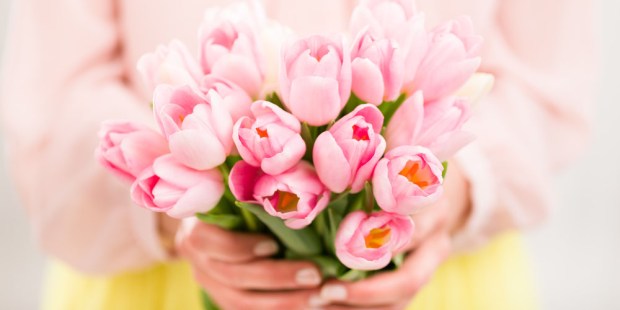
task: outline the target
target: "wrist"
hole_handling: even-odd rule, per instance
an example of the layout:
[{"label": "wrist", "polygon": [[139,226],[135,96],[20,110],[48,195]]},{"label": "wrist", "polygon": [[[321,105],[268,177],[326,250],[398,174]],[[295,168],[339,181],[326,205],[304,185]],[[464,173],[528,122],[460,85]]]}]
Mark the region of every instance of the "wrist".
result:
[{"label": "wrist", "polygon": [[170,257],[175,257],[177,256],[175,244],[175,237],[179,227],[180,221],[169,216],[164,213],[158,213],[157,216],[158,228],[158,232],[161,246],[163,247]]},{"label": "wrist", "polygon": [[445,195],[450,204],[451,211],[450,214],[449,229],[452,235],[464,227],[470,216],[472,209],[472,200],[469,181],[456,161],[450,161],[450,165],[444,181]]}]

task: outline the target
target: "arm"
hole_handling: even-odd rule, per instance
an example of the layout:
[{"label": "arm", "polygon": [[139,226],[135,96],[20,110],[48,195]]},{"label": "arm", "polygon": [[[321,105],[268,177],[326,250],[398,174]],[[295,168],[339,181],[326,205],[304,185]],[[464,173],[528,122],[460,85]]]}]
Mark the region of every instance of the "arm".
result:
[{"label": "arm", "polygon": [[93,158],[100,121],[112,118],[125,118],[152,123],[148,104],[137,97],[126,81],[124,69],[121,59],[122,47],[116,23],[114,1],[94,0],[77,2],[65,0],[53,1],[25,0],[15,2],[5,56],[2,95],[3,121],[5,128],[11,169],[24,205],[30,218],[36,238],[46,252],[82,271],[96,273],[114,272],[143,267],[166,258],[167,254],[160,244],[157,217],[150,212],[131,205],[127,187],[105,172]]},{"label": "arm", "polygon": [[593,101],[593,70],[595,59],[592,25],[593,5],[587,1],[551,1],[545,2],[516,0],[512,1],[497,1],[488,23],[479,25],[486,39],[482,71],[493,73],[497,79],[494,89],[475,109],[470,125],[479,138],[456,157],[471,187],[472,211],[464,229],[457,235],[457,248],[464,249],[483,243],[488,237],[507,229],[522,229],[531,227],[545,219],[552,204],[551,191],[554,173],[576,157],[583,148],[589,131],[590,105]]}]

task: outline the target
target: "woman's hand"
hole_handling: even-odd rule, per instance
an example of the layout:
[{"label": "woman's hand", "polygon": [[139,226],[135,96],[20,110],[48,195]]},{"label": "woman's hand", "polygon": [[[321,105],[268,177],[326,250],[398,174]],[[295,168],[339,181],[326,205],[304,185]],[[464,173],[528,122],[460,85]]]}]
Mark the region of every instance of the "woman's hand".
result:
[{"label": "woman's hand", "polygon": [[321,276],[316,266],[309,262],[268,259],[279,250],[276,242],[264,235],[231,232],[196,221],[184,223],[177,241],[179,253],[190,261],[197,280],[220,306],[225,309],[303,309],[314,308],[337,309],[403,309],[409,304],[415,295],[431,277],[437,268],[451,253],[451,234],[462,225],[469,212],[469,199],[467,182],[456,165],[452,165],[445,181],[445,193],[440,201],[414,216],[416,227],[415,236],[408,248],[411,252],[399,270],[382,273],[362,281],[349,283],[338,281],[330,281],[321,287]]},{"label": "woman's hand", "polygon": [[451,253],[451,235],[462,226],[469,214],[470,202],[468,183],[456,164],[452,164],[444,182],[445,192],[440,201],[424,210],[413,216],[416,227],[414,237],[408,248],[411,252],[401,267],[395,271],[382,273],[359,282],[351,282],[331,281],[322,286],[321,293],[321,299],[332,304],[326,309],[402,309],[406,307],[417,293],[430,279],[437,268]]},{"label": "woman's hand", "polygon": [[317,267],[311,262],[276,260],[268,258],[278,251],[278,244],[268,237],[263,235],[232,232],[197,221],[189,222],[185,221],[178,235],[177,244],[179,253],[189,260],[197,280],[215,302],[224,309],[306,309],[326,304],[319,299],[319,289],[322,279]]}]

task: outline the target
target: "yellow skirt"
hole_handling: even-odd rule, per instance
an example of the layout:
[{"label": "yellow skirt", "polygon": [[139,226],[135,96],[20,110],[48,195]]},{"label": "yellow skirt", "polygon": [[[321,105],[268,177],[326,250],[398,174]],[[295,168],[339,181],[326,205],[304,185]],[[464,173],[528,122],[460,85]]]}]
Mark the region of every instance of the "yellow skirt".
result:
[{"label": "yellow skirt", "polygon": [[[521,236],[516,233],[509,233],[496,238],[485,247],[472,254],[456,256],[445,262],[438,270],[429,284],[417,295],[408,310],[427,310],[456,309],[461,310],[510,309],[521,310],[538,308],[529,262]],[[179,309],[190,310],[201,310],[199,288],[193,280],[189,266],[181,261],[157,266],[144,271],[107,277],[93,277],[85,276],[57,263],[52,264],[48,275],[45,295],[42,309],[62,310],[84,309],[91,310],[124,309],[173,310]]]}]

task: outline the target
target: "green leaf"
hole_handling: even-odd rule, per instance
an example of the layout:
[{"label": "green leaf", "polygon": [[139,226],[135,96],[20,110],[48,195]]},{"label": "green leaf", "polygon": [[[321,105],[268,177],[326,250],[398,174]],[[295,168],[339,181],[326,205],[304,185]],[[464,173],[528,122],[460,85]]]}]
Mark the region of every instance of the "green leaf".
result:
[{"label": "green leaf", "polygon": [[223,214],[197,213],[196,215],[198,219],[205,223],[212,224],[224,229],[231,230],[238,230],[244,226],[244,220],[239,215],[231,214]]},{"label": "green leaf", "polygon": [[320,236],[315,231],[310,228],[307,228],[296,230],[287,227],[281,219],[270,215],[264,211],[262,207],[254,204],[238,202],[236,204],[241,208],[247,210],[253,214],[273,232],[286,247],[297,254],[308,257],[309,256],[314,256],[322,253],[322,248]]},{"label": "green leaf", "polygon": [[358,106],[365,103],[365,102],[360,99],[354,94],[352,93],[347,102],[341,113],[339,118],[351,112]]},{"label": "green leaf", "polygon": [[307,123],[303,122],[301,124],[301,136],[305,143],[306,147],[306,152],[303,158],[309,162],[313,162],[312,156],[314,143],[316,139],[313,134],[313,127],[309,126]]},{"label": "green leaf", "polygon": [[346,267],[337,259],[333,257],[323,256],[315,256],[306,258],[316,264],[319,268],[322,274],[324,279],[331,278],[336,278],[340,275],[346,271]]},{"label": "green leaf", "polygon": [[286,107],[283,104],[283,103],[279,97],[276,92],[272,92],[274,93],[268,94],[264,100],[272,103],[286,111],[287,111]]},{"label": "green leaf", "polygon": [[203,304],[203,309],[206,310],[220,310],[220,308],[219,308],[205,290],[201,290],[201,297]]},{"label": "green leaf", "polygon": [[238,161],[242,160],[242,158],[240,156],[236,155],[231,155],[226,158],[226,165],[231,168],[228,170],[230,171]]},{"label": "green leaf", "polygon": [[338,279],[344,281],[348,281],[350,282],[362,280],[368,277],[368,271],[358,270],[353,269],[339,276]]},{"label": "green leaf", "polygon": [[449,162],[445,161],[443,162],[442,163],[443,169],[442,174],[442,178],[446,178],[445,177],[447,173],[448,167],[448,163]]},{"label": "green leaf", "polygon": [[398,253],[400,254],[396,254],[392,259],[392,261],[396,268],[398,268],[403,264],[405,257],[405,253]]},{"label": "green leaf", "polygon": [[384,102],[378,107],[381,112],[383,113],[384,117],[384,126],[387,127],[391,119],[401,105],[402,105],[406,98],[405,94],[400,95],[395,101],[385,102]]}]

